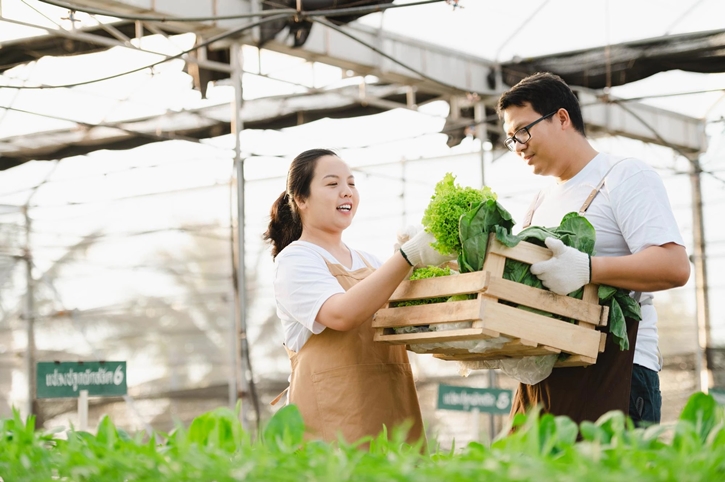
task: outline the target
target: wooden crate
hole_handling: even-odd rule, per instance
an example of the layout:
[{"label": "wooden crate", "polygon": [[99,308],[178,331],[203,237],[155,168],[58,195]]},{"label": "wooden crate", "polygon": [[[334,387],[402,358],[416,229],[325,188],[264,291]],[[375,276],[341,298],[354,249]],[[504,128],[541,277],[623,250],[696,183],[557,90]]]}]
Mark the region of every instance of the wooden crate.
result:
[{"label": "wooden crate", "polygon": [[[482,271],[436,278],[403,282],[392,295],[387,305],[376,313],[373,322],[376,342],[411,345],[489,339],[505,336],[513,340],[500,348],[481,353],[470,353],[464,349],[438,348],[430,352],[436,357],[447,360],[489,360],[536,355],[567,353],[572,356],[557,363],[557,367],[589,365],[595,363],[599,352],[603,351],[606,335],[594,328],[607,325],[608,308],[598,305],[597,285],[585,285],[583,299],[579,300],[503,279],[504,266],[507,258],[530,264],[552,257],[551,250],[523,241],[512,249],[498,242],[492,234],[488,246],[488,252]],[[463,322],[472,321],[471,328],[415,333],[395,334],[392,329],[400,327]],[[439,297],[447,297],[460,294],[477,294],[476,298],[470,300],[401,307],[390,307],[392,302]],[[501,303],[500,299],[576,320],[576,324],[552,318]]]}]

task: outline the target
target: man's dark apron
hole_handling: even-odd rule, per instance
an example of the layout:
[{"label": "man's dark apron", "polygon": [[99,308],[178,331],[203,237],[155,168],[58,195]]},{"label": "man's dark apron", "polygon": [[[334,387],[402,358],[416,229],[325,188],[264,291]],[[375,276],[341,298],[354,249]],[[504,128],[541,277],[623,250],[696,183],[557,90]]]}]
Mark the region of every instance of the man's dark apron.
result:
[{"label": "man's dark apron", "polygon": [[[629,342],[629,350],[621,351],[609,331],[609,326],[603,328],[603,332],[608,333],[604,352],[600,352],[594,365],[583,367],[554,368],[550,376],[534,385],[520,383],[513,401],[511,414],[524,413],[537,404],[544,413],[569,416],[577,424],[585,420],[595,421],[602,415],[611,410],[619,410],[628,414],[633,361],[639,322],[631,319],[626,319]],[[604,184],[608,171],[602,180],[586,199],[579,212],[583,215]],[[525,217],[524,228],[529,226],[540,200],[538,195]]]}]

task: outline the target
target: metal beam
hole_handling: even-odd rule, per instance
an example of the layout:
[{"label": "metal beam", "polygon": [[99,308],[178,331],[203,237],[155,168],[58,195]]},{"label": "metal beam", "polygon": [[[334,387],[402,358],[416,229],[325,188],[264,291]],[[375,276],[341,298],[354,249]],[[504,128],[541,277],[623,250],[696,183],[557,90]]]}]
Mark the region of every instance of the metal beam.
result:
[{"label": "metal beam", "polygon": [[576,88],[582,108],[582,112],[587,129],[593,134],[602,133],[622,136],[672,148],[679,151],[684,155],[697,154],[705,151],[707,147],[704,119],[699,119],[636,102],[623,102],[617,99],[603,98],[597,95],[595,91]]},{"label": "metal beam", "polygon": [[[373,51],[368,47],[332,29],[316,23],[303,47],[294,49],[279,39],[265,44],[265,48],[314,61],[318,61],[362,74],[371,74],[386,82],[416,86],[418,93],[442,95],[478,93],[482,101],[489,105],[493,104],[505,87],[495,80],[498,74],[495,65],[490,61],[431,44],[359,25],[345,27],[346,32],[392,57],[401,61],[431,78],[440,79],[443,85],[425,79]],[[593,133],[607,133],[641,140],[645,142],[677,148],[687,154],[705,151],[704,121],[636,102],[626,102],[626,108],[597,99],[595,91],[580,89],[585,120]],[[76,0],[75,4],[92,6],[127,13],[191,16],[213,15],[222,16],[252,12],[252,2],[248,0],[230,2],[222,0],[206,0],[195,2],[178,2],[174,0]],[[227,20],[222,22],[163,22],[164,28],[195,32],[208,37],[247,20],[232,21]],[[254,45],[251,34],[237,40]]]}]

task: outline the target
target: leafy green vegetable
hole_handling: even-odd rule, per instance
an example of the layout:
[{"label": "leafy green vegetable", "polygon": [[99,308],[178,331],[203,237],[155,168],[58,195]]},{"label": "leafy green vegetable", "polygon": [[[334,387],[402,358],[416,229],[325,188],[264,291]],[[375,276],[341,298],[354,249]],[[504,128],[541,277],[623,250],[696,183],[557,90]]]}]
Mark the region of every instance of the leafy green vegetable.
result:
[{"label": "leafy green vegetable", "polygon": [[[429,266],[415,269],[409,278],[409,280],[418,280],[451,275],[451,271],[449,267],[444,267]],[[394,307],[411,306],[434,303],[440,303],[445,302],[449,299],[446,297],[439,297],[433,298],[415,300],[402,301],[394,303]]]},{"label": "leafy green vegetable", "polygon": [[422,223],[426,231],[432,234],[437,240],[432,246],[442,254],[458,254],[461,250],[461,243],[459,237],[459,220],[463,214],[479,203],[490,199],[495,200],[496,196],[490,188],[475,189],[470,187],[461,187],[455,183],[455,176],[448,172],[442,180],[437,183],[431,200],[424,213]]},{"label": "leafy green vegetable", "polygon": [[43,481],[103,482],[280,481],[387,481],[410,482],[445,481],[519,481],[542,480],[604,482],[628,480],[653,482],[686,481],[719,481],[725,478],[725,430],[722,407],[709,395],[698,392],[691,396],[679,419],[671,424],[636,429],[622,412],[608,412],[595,421],[577,424],[565,417],[542,414],[535,408],[526,415],[518,414],[489,446],[476,442],[453,449],[441,449],[434,440],[429,440],[430,452],[405,442],[406,426],[390,427],[371,439],[369,450],[343,441],[332,443],[305,440],[301,414],[294,404],[278,410],[267,423],[262,436],[257,440],[243,429],[238,414],[225,409],[206,412],[193,421],[194,431],[180,426],[170,435],[157,434],[126,437],[107,417],[99,426],[96,434],[71,430],[61,434],[51,434],[34,428],[34,416],[23,420],[15,409],[11,418],[0,421],[0,477],[6,481],[20,482]]},{"label": "leafy green vegetable", "polygon": [[515,223],[510,215],[494,198],[479,203],[460,217],[459,228],[460,241],[462,248],[459,253],[458,261],[461,272],[481,271],[487,250],[488,234],[492,232],[509,232]]},{"label": "leafy green vegetable", "polygon": [[425,266],[427,267],[417,268],[415,269],[409,278],[411,280],[417,280],[450,275],[451,271],[449,267]]}]

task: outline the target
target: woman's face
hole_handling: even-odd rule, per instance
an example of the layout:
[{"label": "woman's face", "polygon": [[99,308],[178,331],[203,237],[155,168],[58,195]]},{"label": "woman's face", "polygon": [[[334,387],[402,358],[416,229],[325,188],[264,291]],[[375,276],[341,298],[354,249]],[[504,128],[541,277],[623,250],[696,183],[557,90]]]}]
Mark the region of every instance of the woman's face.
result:
[{"label": "woman's face", "polygon": [[355,214],[359,203],[359,194],[355,186],[354,178],[346,163],[336,156],[323,156],[317,160],[313,178],[310,187],[310,196],[306,199],[297,201],[304,228],[314,228],[329,232],[339,232],[345,229],[350,225]]}]

